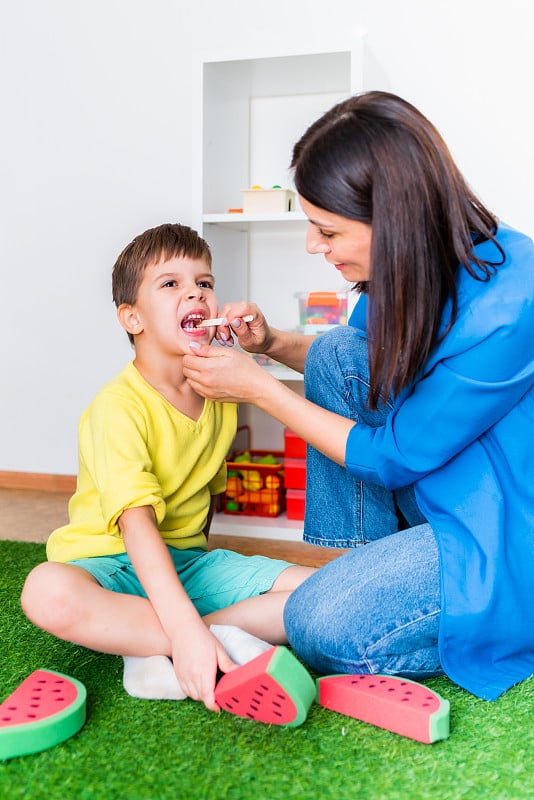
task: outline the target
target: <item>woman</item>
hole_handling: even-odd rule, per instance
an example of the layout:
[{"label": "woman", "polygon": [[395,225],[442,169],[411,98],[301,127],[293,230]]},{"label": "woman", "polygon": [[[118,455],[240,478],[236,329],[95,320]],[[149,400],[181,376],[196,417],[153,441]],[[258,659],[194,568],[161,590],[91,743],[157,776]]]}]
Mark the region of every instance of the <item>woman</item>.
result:
[{"label": "woman", "polygon": [[[534,672],[534,604],[530,601],[534,579],[534,246],[530,239],[499,221],[471,192],[437,131],[415,107],[390,93],[368,92],[338,104],[310,127],[295,147],[292,165],[302,207],[309,219],[307,250],[318,253],[364,292],[348,325],[318,337],[311,345],[308,338],[270,328],[256,305],[241,303],[222,308],[230,324],[219,331],[219,339],[230,343],[232,330],[245,350],[264,353],[296,369],[304,369],[306,400],[273,379],[246,356],[228,348],[202,348],[184,359],[184,372],[198,392],[217,399],[253,402],[308,441],[308,482],[305,539],[316,544],[352,549],[321,569],[296,590],[286,605],[285,622],[290,644],[309,665],[321,672],[384,672],[418,678],[443,673],[471,692],[489,701]],[[240,318],[251,312],[255,318],[246,326]]]}]

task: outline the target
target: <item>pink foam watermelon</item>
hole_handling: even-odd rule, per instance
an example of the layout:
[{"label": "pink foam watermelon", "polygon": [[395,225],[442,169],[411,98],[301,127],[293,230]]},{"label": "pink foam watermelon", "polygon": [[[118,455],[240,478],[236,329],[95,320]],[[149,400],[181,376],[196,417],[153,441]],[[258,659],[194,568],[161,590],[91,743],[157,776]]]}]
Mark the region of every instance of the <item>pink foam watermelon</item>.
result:
[{"label": "pink foam watermelon", "polygon": [[449,737],[449,702],[420,683],[393,676],[358,674],[328,676],[317,679],[317,701],[323,707],[363,721],[424,743],[431,743]]},{"label": "pink foam watermelon", "polygon": [[271,724],[289,726],[298,726],[305,721],[309,708],[315,698],[315,686],[313,680],[307,671],[285,646],[276,646],[237,669],[224,675],[217,684],[215,691],[215,698],[220,707],[232,714],[249,719]]},{"label": "pink foam watermelon", "polygon": [[41,751],[62,742],[79,731],[86,720],[86,690],[82,683],[75,679],[57,672],[39,669],[30,674],[0,706],[0,760],[8,759],[13,757]]}]

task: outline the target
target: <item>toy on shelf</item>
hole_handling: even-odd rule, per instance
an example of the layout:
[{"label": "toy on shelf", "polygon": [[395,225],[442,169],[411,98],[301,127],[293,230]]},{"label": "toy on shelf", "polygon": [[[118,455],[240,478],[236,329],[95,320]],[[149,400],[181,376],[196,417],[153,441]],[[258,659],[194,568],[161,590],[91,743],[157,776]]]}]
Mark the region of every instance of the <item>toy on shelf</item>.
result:
[{"label": "toy on shelf", "polygon": [[83,684],[73,678],[54,671],[39,669],[30,674],[0,706],[0,759],[4,760],[19,756],[42,751],[66,740],[78,732],[84,724],[86,717],[86,690]]},{"label": "toy on shelf", "polygon": [[220,707],[234,715],[266,723],[294,727],[303,723],[315,696],[315,686],[313,680],[305,668],[285,646],[275,646],[237,669],[227,673],[221,678],[215,689],[215,698]]},{"label": "toy on shelf", "polygon": [[233,454],[227,462],[227,484],[223,501],[223,513],[268,517],[278,516],[285,508],[285,499],[283,473],[283,451],[249,450],[244,451]]},{"label": "toy on shelf", "polygon": [[363,721],[424,743],[431,743],[449,737],[449,702],[422,684],[400,677],[381,675],[355,674],[357,675],[335,675],[317,679],[317,702],[323,707]]},{"label": "toy on shelf", "polygon": [[285,427],[284,434],[284,450],[285,454],[284,471],[286,494],[286,510],[287,518],[293,520],[304,520],[305,512],[306,459],[306,442],[289,429]]},{"label": "toy on shelf", "polygon": [[299,325],[298,330],[303,333],[313,335],[326,331],[338,326],[347,324],[348,296],[347,292],[326,292],[297,292],[295,296],[298,300],[299,306]]},{"label": "toy on shelf", "polygon": [[272,188],[266,189],[258,185],[254,185],[250,189],[242,190],[243,204],[243,211],[246,213],[282,213],[294,210],[296,196],[295,192],[284,188],[276,184]]}]

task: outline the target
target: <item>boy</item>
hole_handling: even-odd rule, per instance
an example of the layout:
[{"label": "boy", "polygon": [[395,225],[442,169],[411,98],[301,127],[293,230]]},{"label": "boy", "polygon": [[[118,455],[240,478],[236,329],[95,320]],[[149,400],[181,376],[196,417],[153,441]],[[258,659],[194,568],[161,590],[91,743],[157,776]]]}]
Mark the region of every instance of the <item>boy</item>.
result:
[{"label": "boy", "polygon": [[22,595],[23,610],[33,623],[60,638],[95,650],[124,656],[124,686],[132,696],[200,699],[210,710],[218,710],[214,695],[217,668],[226,672],[236,667],[229,655],[242,664],[267,646],[263,639],[275,644],[286,641],[281,614],[288,594],[315,570],[281,561],[219,550],[207,551],[207,535],[214,495],[223,491],[226,477],[225,458],[236,432],[237,406],[203,399],[193,391],[182,373],[182,359],[192,341],[209,344],[216,329],[196,327],[201,320],[218,316],[209,246],[192,228],[168,223],[141,234],[123,250],[114,267],[112,283],[118,318],[135,348],[135,358],[95,398],[81,418],[79,428],[79,468],[77,488],[69,504],[69,523],[51,534],[47,546],[48,561],[36,567],[27,578]]}]

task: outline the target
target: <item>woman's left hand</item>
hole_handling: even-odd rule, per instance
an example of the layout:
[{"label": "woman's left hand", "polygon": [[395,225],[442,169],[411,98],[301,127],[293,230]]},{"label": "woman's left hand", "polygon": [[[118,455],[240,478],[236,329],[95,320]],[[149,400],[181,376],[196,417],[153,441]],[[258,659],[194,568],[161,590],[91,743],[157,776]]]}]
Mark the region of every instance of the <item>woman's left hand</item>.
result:
[{"label": "woman's left hand", "polygon": [[251,357],[237,350],[206,345],[192,348],[192,353],[183,356],[183,369],[184,375],[194,390],[204,397],[225,402],[254,402],[256,397],[261,396],[261,386],[263,381],[269,377]]}]

